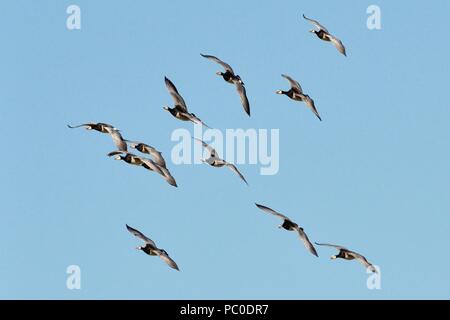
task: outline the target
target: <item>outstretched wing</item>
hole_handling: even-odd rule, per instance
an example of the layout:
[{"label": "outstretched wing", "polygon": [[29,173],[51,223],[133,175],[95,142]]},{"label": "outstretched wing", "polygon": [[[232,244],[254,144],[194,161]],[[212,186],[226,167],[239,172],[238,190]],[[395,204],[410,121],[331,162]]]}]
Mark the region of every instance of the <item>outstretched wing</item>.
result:
[{"label": "outstretched wing", "polygon": [[163,172],[161,171],[161,167],[156,164],[155,162],[150,159],[145,158],[141,157],[138,157],[142,163],[142,166],[147,169],[155,172],[161,175],[163,175]]},{"label": "outstretched wing", "polygon": [[144,235],[144,234],[137,230],[127,225],[126,226],[127,230],[131,233],[138,238],[142,240],[147,244],[149,244],[155,247],[157,247],[156,246],[155,242]]},{"label": "outstretched wing", "polygon": [[172,268],[178,271],[179,271],[179,269],[175,261],[169,257],[169,256],[166,252],[161,250],[157,250],[156,252],[159,257],[168,265]]},{"label": "outstretched wing", "polygon": [[228,163],[226,163],[226,165],[229,169],[235,173],[248,185],[248,183],[244,177],[239,171],[234,164]]},{"label": "outstretched wing", "polygon": [[250,107],[248,99],[246,94],[246,90],[243,84],[239,82],[236,83],[236,88],[238,92],[240,97],[241,103],[246,113],[250,116]]},{"label": "outstretched wing", "polygon": [[288,80],[292,88],[293,89],[297,91],[298,93],[302,93],[303,91],[301,85],[295,80],[289,76],[288,75],[282,74],[282,78],[283,77]]},{"label": "outstretched wing", "polygon": [[194,138],[196,141],[201,142],[203,147],[207,149],[210,154],[210,158],[211,157],[213,158],[218,157],[218,155],[215,149],[211,146],[205,142],[199,139],[195,138]]},{"label": "outstretched wing", "polygon": [[341,40],[340,40],[334,36],[333,35],[329,35],[329,38],[330,40],[340,53],[344,55],[344,56],[348,56],[346,54],[346,50]]},{"label": "outstretched wing", "polygon": [[375,267],[362,255],[353,251],[349,251],[348,254],[349,254],[359,261],[366,269],[369,268],[371,272],[377,273],[377,271]]},{"label": "outstretched wing", "polygon": [[175,179],[171,174],[169,170],[166,168],[161,166],[159,167],[162,173],[162,175],[167,182],[171,185],[175,187],[178,187]]},{"label": "outstretched wing", "polygon": [[127,150],[127,144],[118,130],[112,129],[108,127],[106,129],[112,138],[113,141],[117,147],[118,150],[126,152]]},{"label": "outstretched wing", "polygon": [[177,89],[173,83],[166,77],[165,78],[165,83],[167,88],[169,92],[173,98],[175,105],[179,107],[186,112],[188,112],[188,109],[186,104],[182,96],[178,93]]},{"label": "outstretched wing", "polygon": [[201,54],[201,56],[217,63],[222,66],[225,70],[230,72],[230,73],[234,74],[234,72],[231,66],[223,61],[216,57],[211,55],[207,55]]},{"label": "outstretched wing", "polygon": [[299,235],[305,246],[311,253],[317,257],[319,257],[315,248],[302,228],[298,227],[297,226],[297,230],[299,234]]},{"label": "outstretched wing", "polygon": [[315,106],[314,100],[309,97],[308,95],[304,95],[303,99],[305,103],[308,107],[317,117],[321,122],[322,120]]},{"label": "outstretched wing", "polygon": [[148,148],[149,153],[153,158],[155,163],[162,167],[166,168],[166,164],[165,160],[160,152],[154,148],[150,148],[152,147]]},{"label": "outstretched wing", "polygon": [[316,245],[322,246],[326,246],[336,248],[338,250],[347,250],[348,252],[348,249],[344,247],[337,245],[330,244],[324,243],[319,243],[315,242]]},{"label": "outstretched wing", "polygon": [[94,123],[85,123],[87,124],[82,124],[74,126],[68,125],[67,126],[68,128],[75,129],[73,128],[87,127],[85,126],[91,127],[97,125]]},{"label": "outstretched wing", "polygon": [[265,212],[276,216],[284,220],[292,221],[288,218],[288,217],[270,208],[263,205],[257,204],[255,203],[256,206],[260,209]]},{"label": "outstretched wing", "polygon": [[310,22],[316,27],[320,30],[322,30],[326,32],[327,33],[329,33],[329,31],[322,25],[317,21],[312,19],[308,18],[303,14],[303,18]]}]

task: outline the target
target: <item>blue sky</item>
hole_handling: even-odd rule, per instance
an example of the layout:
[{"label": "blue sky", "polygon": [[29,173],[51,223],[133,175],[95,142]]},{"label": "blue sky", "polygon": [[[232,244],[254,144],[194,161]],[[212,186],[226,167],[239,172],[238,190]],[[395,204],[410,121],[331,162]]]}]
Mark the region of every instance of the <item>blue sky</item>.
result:
[{"label": "blue sky", "polygon": [[[448,255],[450,216],[450,174],[448,82],[450,46],[442,35],[449,34],[449,1],[404,3],[389,1],[208,1],[17,1],[1,1],[0,133],[6,140],[1,161],[0,298],[117,299],[338,299],[450,298],[450,259]],[[162,150],[168,159],[174,143],[169,139],[173,129],[193,127],[173,118],[161,108],[172,102],[162,81],[165,75],[172,79],[194,113],[214,128],[253,128],[280,129],[280,172],[273,176],[260,176],[258,165],[239,166],[249,182],[248,188],[229,172],[204,166],[168,165],[180,186],[175,190],[155,175],[107,158],[106,154],[114,148],[109,138],[101,133],[70,130],[65,125],[89,121],[108,122],[120,128],[126,138],[140,139]],[[357,262],[331,261],[332,249],[318,248],[320,258],[311,257],[294,234],[277,229],[278,220],[259,211],[253,202],[263,203],[289,216],[303,226],[312,240],[341,244],[361,253],[382,269],[382,290],[366,289],[367,274]],[[245,116],[234,89],[213,74],[221,68],[199,56],[200,52],[216,55],[231,64],[244,79],[252,109],[252,118]],[[182,271],[178,274],[157,259],[132,249],[140,243],[125,230],[126,223],[143,231],[176,260]],[[293,75],[313,99],[324,121],[320,123],[303,105],[273,93],[288,86],[281,73]],[[348,59],[307,31],[312,27],[300,18],[301,12],[319,20],[347,46]],[[382,30],[372,32],[366,28],[366,8],[373,3],[381,6]],[[66,7],[73,3],[81,7],[82,28],[78,31],[66,30]],[[82,290],[66,289],[66,268],[70,265],[81,266]]]}]

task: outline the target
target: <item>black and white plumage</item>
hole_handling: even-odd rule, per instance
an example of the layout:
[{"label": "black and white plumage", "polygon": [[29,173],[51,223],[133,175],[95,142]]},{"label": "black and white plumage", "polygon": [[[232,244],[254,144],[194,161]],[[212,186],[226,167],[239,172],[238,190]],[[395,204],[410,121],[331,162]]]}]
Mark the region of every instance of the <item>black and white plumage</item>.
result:
[{"label": "black and white plumage", "polygon": [[299,235],[301,240],[303,241],[304,245],[309,252],[317,257],[319,257],[315,248],[304,231],[305,230],[286,216],[268,207],[259,204],[255,204],[259,209],[265,212],[273,215],[283,220],[283,223],[278,227],[290,231],[296,231]]},{"label": "black and white plumage", "polygon": [[318,30],[310,30],[310,32],[315,33],[318,38],[324,41],[330,42],[336,47],[339,52],[345,56],[346,56],[346,50],[341,40],[329,33],[329,31],[322,25],[317,21],[312,19],[308,18],[303,14],[303,18],[305,19],[314,25],[317,29]]},{"label": "black and white plumage", "polygon": [[127,230],[135,236],[143,241],[145,245],[137,247],[136,249],[140,250],[151,256],[157,256],[161,258],[165,263],[175,270],[179,271],[179,268],[176,263],[168,254],[165,250],[157,247],[154,241],[149,238],[139,231],[127,225],[126,226]]},{"label": "black and white plumage", "polygon": [[297,101],[304,102],[307,106],[316,116],[321,122],[322,120],[320,115],[318,112],[313,99],[309,97],[309,95],[303,93],[303,90],[299,83],[295,80],[289,76],[283,74],[282,77],[286,79],[287,79],[291,86],[290,90],[287,91],[279,90],[276,91],[277,94],[282,94],[287,96],[291,99]]},{"label": "black and white plumage", "polygon": [[377,271],[373,264],[368,261],[364,256],[360,254],[350,250],[342,246],[332,244],[322,243],[317,243],[317,242],[314,244],[321,246],[325,246],[332,247],[338,250],[339,251],[337,255],[335,255],[331,256],[331,259],[336,259],[340,258],[346,260],[352,260],[356,259],[357,260],[367,269],[371,271],[372,272],[377,273]]},{"label": "black and white plumage", "polygon": [[193,138],[197,141],[201,143],[203,147],[207,149],[210,155],[207,159],[202,159],[202,161],[210,165],[211,166],[219,168],[224,166],[228,168],[236,174],[248,185],[248,183],[245,178],[240,172],[234,164],[229,163],[223,159],[220,158],[216,150],[211,146],[203,141],[199,139]]},{"label": "black and white plumage", "polygon": [[123,151],[127,151],[127,145],[119,130],[113,126],[109,124],[103,123],[85,123],[87,124],[76,125],[78,126],[73,126],[67,125],[68,127],[72,129],[76,128],[85,127],[87,131],[88,130],[93,130],[104,133],[109,134],[111,137],[118,150]]},{"label": "black and white plumage", "polygon": [[247,96],[245,85],[239,75],[236,75],[234,71],[230,65],[224,62],[218,58],[214,56],[201,54],[201,56],[205,58],[215,62],[222,66],[225,70],[225,72],[217,72],[216,74],[223,77],[224,80],[229,83],[234,84],[238,93],[240,97],[241,103],[243,107],[245,112],[250,116],[250,105]]},{"label": "black and white plumage", "polygon": [[165,76],[165,83],[168,90],[174,101],[174,107],[172,108],[165,106],[164,109],[172,114],[176,118],[182,121],[190,121],[196,124],[204,126],[209,128],[205,123],[194,114],[189,112],[186,104],[183,98],[179,93],[177,89],[173,83]]}]

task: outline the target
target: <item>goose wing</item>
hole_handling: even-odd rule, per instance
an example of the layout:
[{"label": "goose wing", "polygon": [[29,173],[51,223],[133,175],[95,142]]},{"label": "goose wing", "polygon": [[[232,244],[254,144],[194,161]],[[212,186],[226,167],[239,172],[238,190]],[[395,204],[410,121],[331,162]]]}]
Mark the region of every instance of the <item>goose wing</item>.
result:
[{"label": "goose wing", "polygon": [[377,273],[377,271],[373,265],[362,255],[353,251],[349,251],[348,254],[349,254],[359,261],[366,269],[369,268],[372,272]]},{"label": "goose wing", "polygon": [[86,126],[91,127],[96,125],[98,124],[92,123],[85,123],[87,124],[82,124],[74,126],[68,125],[67,126],[68,128],[75,129],[73,128],[88,127]]},{"label": "goose wing", "polygon": [[167,88],[169,92],[173,98],[175,105],[176,106],[180,107],[183,111],[188,112],[188,109],[186,104],[183,98],[179,93],[177,89],[173,83],[166,77],[165,78],[165,83]]},{"label": "goose wing", "polygon": [[162,167],[166,168],[166,162],[160,151],[156,150],[157,149],[151,149],[150,148],[149,153],[153,158],[155,163]]},{"label": "goose wing", "polygon": [[121,134],[118,130],[112,129],[108,127],[107,126],[107,130],[116,146],[119,151],[127,151],[127,144],[123,138]]},{"label": "goose wing", "polygon": [[161,175],[164,175],[160,168],[155,162],[150,159],[144,158],[142,157],[138,157],[142,163],[142,166],[147,169],[155,172]]},{"label": "goose wing", "polygon": [[306,248],[310,251],[309,252],[317,257],[319,257],[315,248],[302,228],[298,227],[297,226],[297,231]]},{"label": "goose wing", "polygon": [[316,116],[321,122],[322,120],[315,106],[314,100],[309,97],[308,95],[304,95],[303,99],[305,103],[308,107]]},{"label": "goose wing", "polygon": [[201,54],[201,56],[205,58],[215,62],[222,66],[225,70],[230,72],[230,73],[234,74],[234,72],[231,66],[223,61],[216,57],[211,55],[207,55]]},{"label": "goose wing", "polygon": [[248,185],[248,183],[245,178],[236,167],[235,165],[230,163],[226,163],[226,166],[232,171],[236,174]]},{"label": "goose wing", "polygon": [[310,22],[311,23],[320,30],[322,30],[326,32],[327,33],[329,33],[329,31],[322,25],[317,21],[312,19],[308,18],[303,14],[303,18]]},{"label": "goose wing", "polygon": [[129,152],[121,151],[113,151],[109,153],[108,152],[107,156],[110,157],[121,154],[126,154]]},{"label": "goose wing", "polygon": [[131,233],[138,238],[142,240],[147,244],[149,244],[155,247],[156,249],[156,245],[154,241],[144,235],[144,234],[137,230],[127,225],[126,226],[127,230]]},{"label": "goose wing", "polygon": [[329,38],[330,40],[340,53],[344,55],[344,56],[348,56],[346,54],[346,50],[341,40],[332,35],[329,35]]},{"label": "goose wing", "polygon": [[155,163],[162,167],[166,167],[166,163],[160,151],[153,147],[141,142],[125,140],[125,142],[129,143],[131,148],[135,148],[139,145],[140,145],[144,146],[143,153],[146,153],[151,155]]},{"label": "goose wing", "polygon": [[171,258],[169,256],[165,251],[158,249],[157,251],[156,249],[156,254],[168,265],[172,268],[178,271],[179,271],[179,269],[175,261]]},{"label": "goose wing", "polygon": [[293,89],[299,93],[302,93],[303,91],[301,85],[295,80],[289,76],[283,74],[282,77],[288,80],[292,88]]},{"label": "goose wing", "polygon": [[263,205],[257,204],[255,203],[256,206],[260,209],[265,212],[276,216],[284,220],[292,221],[288,218],[288,217],[270,208]]},{"label": "goose wing", "polygon": [[246,90],[244,85],[242,83],[238,82],[236,84],[236,88],[238,93],[240,97],[241,103],[246,113],[250,116],[250,105],[246,94]]},{"label": "goose wing", "polygon": [[200,119],[195,115],[196,114],[186,112],[182,114],[185,116],[192,122],[199,125],[204,126],[207,128],[211,128],[207,125]]},{"label": "goose wing", "polygon": [[162,175],[167,182],[171,185],[175,187],[178,187],[176,181],[167,168],[163,167],[160,166],[159,168],[162,174]]},{"label": "goose wing", "polygon": [[195,138],[193,138],[197,141],[203,144],[202,145],[202,146],[207,149],[210,154],[210,157],[214,158],[218,157],[218,155],[215,149],[211,146],[202,140]]},{"label": "goose wing", "polygon": [[338,250],[344,250],[348,251],[348,249],[342,246],[332,244],[324,243],[319,243],[315,242],[316,245],[322,246],[326,246],[336,248]]}]

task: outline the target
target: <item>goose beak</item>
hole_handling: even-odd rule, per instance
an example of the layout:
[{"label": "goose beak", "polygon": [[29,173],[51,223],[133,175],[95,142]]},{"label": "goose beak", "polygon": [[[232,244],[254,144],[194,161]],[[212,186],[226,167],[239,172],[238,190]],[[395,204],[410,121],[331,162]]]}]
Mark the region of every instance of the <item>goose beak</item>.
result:
[{"label": "goose beak", "polygon": [[166,106],[162,108],[166,111],[169,111],[169,108]]},{"label": "goose beak", "polygon": [[315,30],[309,30],[309,32],[314,33],[315,33]]},{"label": "goose beak", "polygon": [[278,90],[274,93],[278,94],[282,94],[282,91],[280,90]]},{"label": "goose beak", "polygon": [[141,247],[139,246],[134,248],[137,250],[141,250]]},{"label": "goose beak", "polygon": [[221,76],[222,74],[222,72],[216,72],[216,75]]},{"label": "goose beak", "polygon": [[333,260],[337,259],[337,257],[335,256],[331,256],[332,261]]}]

